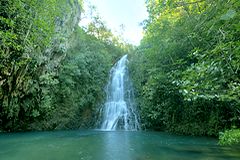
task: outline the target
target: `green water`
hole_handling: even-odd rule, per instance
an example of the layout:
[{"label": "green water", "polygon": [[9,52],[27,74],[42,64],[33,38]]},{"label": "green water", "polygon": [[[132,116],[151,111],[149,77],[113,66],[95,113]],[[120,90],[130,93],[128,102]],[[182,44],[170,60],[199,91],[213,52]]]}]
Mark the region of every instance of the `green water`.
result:
[{"label": "green water", "polygon": [[240,160],[240,147],[221,147],[217,145],[217,141],[215,139],[207,138],[192,137],[171,135],[165,133],[155,132],[126,132],[122,131],[108,132],[90,130],[85,131],[69,131],[47,132],[36,132],[22,133],[0,134],[0,160],[176,160],[227,160],[225,159],[234,160]]}]

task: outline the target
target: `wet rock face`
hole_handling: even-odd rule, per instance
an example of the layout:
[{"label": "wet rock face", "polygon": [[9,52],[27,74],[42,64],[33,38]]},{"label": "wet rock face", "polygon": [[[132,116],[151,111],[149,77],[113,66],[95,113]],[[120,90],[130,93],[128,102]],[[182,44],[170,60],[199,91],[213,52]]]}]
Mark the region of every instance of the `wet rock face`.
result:
[{"label": "wet rock face", "polygon": [[81,13],[80,6],[78,2],[78,0],[74,0],[74,1],[67,0],[66,7],[63,8],[63,15],[60,19],[60,17],[56,17],[56,38],[55,36],[53,40],[56,44],[57,48],[58,48],[63,51],[66,51],[70,46],[68,39],[69,39],[80,20]]},{"label": "wet rock face", "polygon": [[63,15],[60,17],[56,17],[56,21],[55,32],[54,36],[52,37],[52,41],[51,46],[46,49],[44,54],[46,59],[47,59],[48,64],[47,68],[51,69],[49,70],[55,70],[53,69],[57,68],[61,61],[66,55],[67,50],[72,47],[71,46],[71,39],[72,35],[80,20],[81,12],[80,3],[79,5],[78,0],[66,0],[66,6],[63,7],[62,10]]}]

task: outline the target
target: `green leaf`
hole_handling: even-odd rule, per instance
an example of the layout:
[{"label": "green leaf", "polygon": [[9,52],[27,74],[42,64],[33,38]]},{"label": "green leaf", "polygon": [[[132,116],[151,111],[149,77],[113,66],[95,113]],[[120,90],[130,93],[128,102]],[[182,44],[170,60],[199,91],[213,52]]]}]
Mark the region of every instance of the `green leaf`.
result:
[{"label": "green leaf", "polygon": [[33,110],[32,115],[33,117],[37,117],[41,115],[40,114],[39,111],[35,110]]}]

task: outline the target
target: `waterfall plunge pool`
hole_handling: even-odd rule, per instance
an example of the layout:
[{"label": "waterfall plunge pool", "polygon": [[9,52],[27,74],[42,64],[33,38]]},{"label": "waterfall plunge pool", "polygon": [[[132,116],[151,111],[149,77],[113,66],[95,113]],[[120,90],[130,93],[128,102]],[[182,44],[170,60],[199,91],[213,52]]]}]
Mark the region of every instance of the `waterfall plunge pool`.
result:
[{"label": "waterfall plunge pool", "polygon": [[158,132],[130,131],[113,131],[83,130],[78,130],[74,131],[65,131],[43,132],[11,133],[0,133],[0,159],[3,160],[176,160],[174,159],[183,160],[240,160],[240,147],[222,147],[217,145],[217,140],[212,138],[201,137],[179,136]]}]

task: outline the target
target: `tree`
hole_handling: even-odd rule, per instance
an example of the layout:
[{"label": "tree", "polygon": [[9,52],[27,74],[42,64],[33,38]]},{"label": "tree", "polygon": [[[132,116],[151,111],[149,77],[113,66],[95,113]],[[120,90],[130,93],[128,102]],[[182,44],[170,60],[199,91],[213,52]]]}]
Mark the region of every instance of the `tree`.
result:
[{"label": "tree", "polygon": [[132,57],[131,68],[139,104],[144,125],[149,128],[161,129],[184,134],[205,135],[218,135],[218,132],[223,130],[232,126],[239,126],[239,94],[239,28],[239,18],[238,14],[239,6],[239,1],[227,1],[219,0],[215,1],[177,0],[172,1],[158,0],[146,0],[149,14],[149,18],[144,23],[145,32],[144,37],[138,49]]}]

